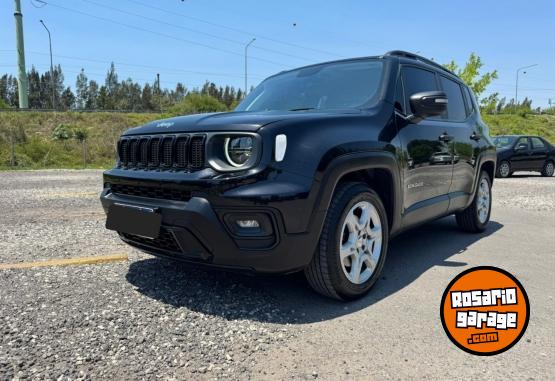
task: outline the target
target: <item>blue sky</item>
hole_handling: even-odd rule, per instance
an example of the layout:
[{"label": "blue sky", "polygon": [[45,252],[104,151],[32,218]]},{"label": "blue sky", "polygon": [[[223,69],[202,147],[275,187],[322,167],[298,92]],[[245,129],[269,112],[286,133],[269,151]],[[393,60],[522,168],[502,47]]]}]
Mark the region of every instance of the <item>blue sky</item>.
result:
[{"label": "blue sky", "polygon": [[[532,97],[534,106],[547,107],[549,97],[555,102],[555,4],[551,1],[370,1],[354,0],[336,1],[296,0],[266,1],[184,0],[44,0],[50,4],[43,6],[36,0],[21,0],[24,15],[25,45],[28,69],[33,65],[42,71],[48,70],[49,64],[47,33],[38,21],[43,19],[52,32],[55,65],[62,64],[67,84],[73,88],[78,71],[83,67],[88,77],[102,83],[110,62],[114,61],[121,79],[130,77],[141,83],[154,81],[156,73],[160,73],[162,87],[172,88],[179,81],[191,88],[200,86],[208,79],[222,85],[243,86],[244,46],[252,37],[257,39],[249,51],[249,83],[254,85],[267,76],[282,70],[338,58],[381,54],[389,50],[400,49],[416,52],[442,63],[453,60],[463,64],[471,52],[476,52],[486,64],[483,70],[498,70],[499,78],[488,89],[508,98],[514,97],[516,68],[527,65],[538,64],[520,78],[519,98]],[[16,73],[15,34],[12,0],[2,0],[0,16],[0,72]]]}]

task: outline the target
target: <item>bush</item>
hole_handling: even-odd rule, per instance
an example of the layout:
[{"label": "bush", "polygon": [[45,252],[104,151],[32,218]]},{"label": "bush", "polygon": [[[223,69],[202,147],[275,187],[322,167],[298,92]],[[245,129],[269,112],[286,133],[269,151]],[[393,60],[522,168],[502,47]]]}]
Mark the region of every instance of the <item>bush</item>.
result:
[{"label": "bush", "polygon": [[203,95],[194,93],[190,93],[181,101],[169,109],[168,112],[171,116],[185,115],[199,113],[220,112],[227,111],[227,106],[209,95]]},{"label": "bush", "polygon": [[64,141],[72,138],[73,136],[73,129],[70,127],[66,125],[62,124],[58,124],[54,129],[52,135],[52,139],[57,140]]},{"label": "bush", "polygon": [[11,107],[2,99],[0,99],[0,109],[10,109]]}]

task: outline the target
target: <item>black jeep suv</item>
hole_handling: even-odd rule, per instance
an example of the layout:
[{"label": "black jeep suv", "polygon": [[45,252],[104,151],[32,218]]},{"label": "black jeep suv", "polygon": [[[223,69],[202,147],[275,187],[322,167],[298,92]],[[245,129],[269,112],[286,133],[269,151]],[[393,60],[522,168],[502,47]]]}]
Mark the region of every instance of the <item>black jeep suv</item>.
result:
[{"label": "black jeep suv", "polygon": [[486,125],[482,122],[474,96],[458,77],[432,61],[406,52],[394,51],[381,56],[344,60],[314,65],[280,73],[265,80],[245,98],[234,112],[175,117],[127,130],[118,142],[118,166],[105,172],[101,200],[107,215],[107,228],[117,231],[124,242],[153,255],[218,267],[270,273],[287,273],[304,270],[309,282],[318,293],[339,299],[353,299],[367,292],[376,281],[383,267],[390,238],[411,227],[454,213],[458,224],[466,231],[479,232],[485,229],[490,217],[492,183],[495,171],[496,155]]}]

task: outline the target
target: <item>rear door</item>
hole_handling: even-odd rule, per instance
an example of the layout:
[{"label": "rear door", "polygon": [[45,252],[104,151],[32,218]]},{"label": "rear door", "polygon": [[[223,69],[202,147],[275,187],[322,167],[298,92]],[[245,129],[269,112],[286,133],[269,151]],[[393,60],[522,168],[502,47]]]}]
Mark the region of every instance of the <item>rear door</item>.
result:
[{"label": "rear door", "polygon": [[[440,118],[428,118],[416,124],[407,122],[403,119],[399,119],[399,133],[405,161],[403,172],[405,225],[409,225],[445,213],[448,207],[448,194],[451,183],[453,170],[452,133],[449,128]],[[403,91],[403,113],[408,116],[414,112],[410,107],[410,97],[415,93],[427,91],[435,91],[439,89],[435,72],[423,68],[410,65],[402,65],[400,78],[402,86],[398,86],[398,92]]]},{"label": "rear door", "polygon": [[516,142],[514,148],[514,152],[511,158],[511,170],[528,170],[532,165],[530,157],[531,152],[530,148],[529,137],[520,137]]},{"label": "rear door", "polygon": [[541,171],[543,167],[548,155],[548,147],[546,143],[542,139],[538,137],[531,137],[530,139],[531,147],[530,160],[531,169]]},{"label": "rear door", "polygon": [[473,133],[477,127],[475,121],[471,116],[464,97],[463,88],[460,83],[441,74],[439,75],[441,90],[445,92],[448,98],[448,108],[446,113],[442,116],[444,124],[454,138],[453,141],[453,151],[454,155],[453,164],[453,179],[449,191],[451,199],[461,197],[459,204],[464,205],[467,197],[471,195],[475,173],[475,169],[476,161],[474,155],[474,148],[478,144],[476,140],[472,140]]}]

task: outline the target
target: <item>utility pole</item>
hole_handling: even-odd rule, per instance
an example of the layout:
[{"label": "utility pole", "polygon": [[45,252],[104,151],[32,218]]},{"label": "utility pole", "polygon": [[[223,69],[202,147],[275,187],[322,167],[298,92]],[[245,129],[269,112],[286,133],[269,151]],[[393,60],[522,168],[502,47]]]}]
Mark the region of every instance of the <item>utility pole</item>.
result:
[{"label": "utility pole", "polygon": [[28,82],[25,65],[24,39],[23,34],[23,26],[20,0],[15,0],[15,12],[14,12],[16,31],[16,37],[18,60],[18,86],[19,108],[28,108]]},{"label": "utility pole", "polygon": [[[515,96],[515,109],[518,105],[518,91],[519,73],[520,71],[526,69],[537,66],[539,64],[532,64],[534,65],[530,65],[518,68],[516,72],[516,77]],[[525,71],[524,74],[526,73]]]},{"label": "utility pole", "polygon": [[160,75],[161,74],[157,73],[157,84],[159,107],[160,113],[162,110],[162,99],[161,95],[160,80]]},{"label": "utility pole", "polygon": [[248,49],[251,44],[257,39],[255,38],[253,38],[245,47],[245,75],[244,82],[245,80],[244,89],[244,96],[246,96],[248,91],[248,58],[247,53],[248,55]]},{"label": "utility pole", "polygon": [[42,19],[41,18],[40,22],[46,30],[48,34],[49,39],[50,57],[50,77],[52,92],[52,101],[51,101],[53,110],[54,109],[56,109],[55,98],[54,76],[53,63],[52,52],[51,35],[49,30],[46,26]]}]

